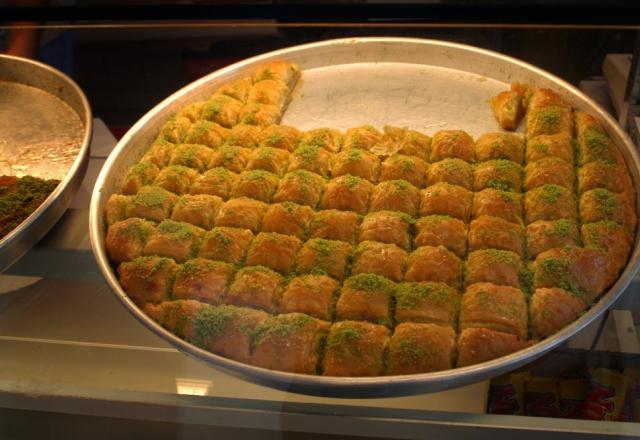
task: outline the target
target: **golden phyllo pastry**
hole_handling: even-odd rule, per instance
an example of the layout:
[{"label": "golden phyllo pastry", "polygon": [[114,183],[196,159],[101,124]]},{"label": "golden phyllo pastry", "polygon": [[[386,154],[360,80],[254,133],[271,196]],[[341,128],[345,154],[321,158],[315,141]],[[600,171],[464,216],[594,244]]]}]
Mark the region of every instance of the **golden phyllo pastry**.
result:
[{"label": "golden phyllo pastry", "polygon": [[282,292],[284,284],[284,280],[281,275],[266,267],[260,266],[246,266],[237,272],[228,292],[226,296],[226,303],[229,304],[259,309],[267,312],[274,313],[279,309]]},{"label": "golden phyllo pastry", "polygon": [[249,230],[229,227],[216,227],[204,234],[200,246],[198,256],[204,258],[223,261],[238,265],[244,261],[249,247],[254,237],[253,233]]},{"label": "golden phyllo pastry", "polygon": [[325,353],[322,363],[322,374],[328,376],[377,376],[384,373],[384,361],[383,357],[389,343],[389,330],[386,326],[359,321],[340,321],[331,325],[327,339]]},{"label": "golden phyllo pastry", "polygon": [[215,304],[222,304],[226,294],[234,271],[233,266],[227,263],[213,261],[201,258],[190,260],[179,266],[175,273],[173,282],[172,299],[188,299],[197,300],[204,303]]},{"label": "golden phyllo pastry", "polygon": [[271,317],[259,324],[255,329],[253,337],[253,348],[251,360],[252,364],[264,368],[303,374],[315,374],[318,366],[321,343],[324,339],[330,323],[316,319],[301,313],[290,313]]},{"label": "golden phyllo pastry", "polygon": [[406,282],[397,285],[396,294],[395,320],[397,323],[410,322],[430,323],[454,327],[456,326],[460,297],[456,289],[444,283],[436,282]]},{"label": "golden phyllo pastry", "polygon": [[452,328],[433,324],[409,323],[404,323],[397,326],[390,340],[387,367],[387,374],[393,375],[422,373],[445,370],[453,368],[453,361],[455,353],[455,332]]}]

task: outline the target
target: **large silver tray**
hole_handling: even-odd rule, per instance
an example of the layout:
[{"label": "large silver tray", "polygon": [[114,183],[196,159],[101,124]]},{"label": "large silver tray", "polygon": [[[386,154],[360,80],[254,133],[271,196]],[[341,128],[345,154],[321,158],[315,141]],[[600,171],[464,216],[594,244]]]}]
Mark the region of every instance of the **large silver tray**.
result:
[{"label": "large silver tray", "polygon": [[483,132],[499,130],[490,112],[488,100],[498,92],[507,89],[509,81],[516,80],[556,90],[575,107],[599,116],[622,151],[638,188],[640,164],[638,156],[629,138],[613,119],[576,88],[552,75],[531,65],[497,53],[469,46],[431,40],[395,38],[355,38],[313,43],[272,52],[240,62],[215,72],[189,85],[167,98],[144,116],[122,139],[108,159],[96,183],[91,201],[90,230],[93,250],[104,277],[123,304],[140,322],[181,350],[214,365],[225,367],[258,382],[293,391],[323,395],[358,397],[402,395],[437,391],[465,385],[507,372],[544,354],[584,327],[611,305],[631,280],[637,270],[640,250],[637,243],[628,266],[613,287],[582,317],[555,335],[525,350],[480,365],[427,374],[365,378],[343,378],[311,376],[267,370],[236,362],[200,349],[178,338],[152,321],[132,302],[120,286],[105,250],[104,211],[108,197],[117,191],[127,168],[139,159],[166,119],[186,104],[206,98],[222,83],[246,74],[259,64],[271,59],[283,59],[298,62],[303,69],[303,78],[282,122],[303,129],[324,126],[345,128],[367,123],[381,127],[385,124],[405,126],[430,133],[442,128],[463,128],[476,137]]},{"label": "large silver tray", "polygon": [[81,184],[88,163],[92,126],[92,115],[87,99],[80,88],[65,74],[47,65],[24,58],[0,55],[0,174],[31,175],[47,179],[53,178],[61,180],[59,184],[43,203],[26,219],[0,241],[0,273],[16,261],[43,237],[64,213]]}]

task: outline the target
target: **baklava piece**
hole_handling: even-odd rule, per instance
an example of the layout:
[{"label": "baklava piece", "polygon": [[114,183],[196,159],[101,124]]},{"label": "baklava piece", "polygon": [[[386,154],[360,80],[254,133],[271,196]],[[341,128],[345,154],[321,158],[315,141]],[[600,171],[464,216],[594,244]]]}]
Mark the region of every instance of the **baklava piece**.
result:
[{"label": "baklava piece", "polygon": [[261,266],[248,266],[241,269],[237,272],[234,280],[225,298],[225,302],[232,305],[249,307],[259,309],[271,313],[278,312],[284,281],[281,275],[268,268]]},{"label": "baklava piece", "polygon": [[528,109],[533,109],[551,106],[556,106],[570,109],[571,107],[560,95],[551,89],[543,88],[530,88],[527,106]]},{"label": "baklava piece", "polygon": [[410,322],[431,323],[446,326],[456,327],[456,318],[458,311],[460,299],[457,291],[452,287],[444,283],[434,282],[406,282],[398,285],[396,289],[396,296],[395,319],[397,323]]},{"label": "baklava piece", "polygon": [[159,172],[154,181],[153,185],[163,188],[168,191],[180,195],[189,193],[190,188],[199,175],[198,171],[194,169],[180,165],[172,165],[164,168]]},{"label": "baklava piece", "polygon": [[188,132],[184,142],[188,144],[197,144],[206,146],[212,148],[216,148],[224,144],[226,139],[229,134],[229,130],[214,122],[203,120],[198,120],[193,123]]},{"label": "baklava piece", "polygon": [[291,92],[285,83],[277,80],[270,79],[266,79],[255,82],[249,93],[247,103],[253,103],[273,105],[280,109],[284,109],[288,103]]},{"label": "baklava piece", "polygon": [[185,117],[176,117],[168,120],[163,126],[160,130],[159,139],[176,144],[183,142],[186,136],[191,125],[191,121]]},{"label": "baklava piece", "polygon": [[380,182],[392,180],[403,180],[407,181],[419,189],[424,187],[427,164],[422,158],[399,154],[395,154],[382,161],[379,179]]},{"label": "baklava piece", "polygon": [[486,133],[479,137],[475,145],[475,156],[477,161],[481,162],[500,159],[509,160],[520,165],[524,164],[524,143],[522,137],[508,133],[501,133]]},{"label": "baklava piece", "polygon": [[250,230],[226,227],[217,227],[205,233],[202,240],[199,251],[199,257],[214,260],[224,261],[233,264],[239,264],[243,262],[246,256],[249,247],[254,237],[253,233]]},{"label": "baklava piece", "polygon": [[467,225],[461,220],[445,215],[432,215],[420,219],[415,223],[416,235],[414,242],[414,247],[429,246],[444,246],[461,258],[465,257],[467,245]]},{"label": "baklava piece", "polygon": [[140,306],[145,303],[151,302],[155,303],[170,299],[170,296],[173,276],[178,267],[173,259],[161,257],[153,256],[151,257],[139,257],[129,262],[122,262],[118,268],[119,281],[124,290],[127,294],[136,304]]},{"label": "baklava piece", "polygon": [[171,258],[178,262],[183,262],[193,257],[197,251],[202,237],[205,231],[197,227],[187,223],[170,220],[164,220],[158,225],[156,229],[149,238],[144,248],[144,254],[148,256],[155,255]]},{"label": "baklava piece", "polygon": [[330,160],[331,172],[331,177],[337,177],[349,174],[355,176],[359,177],[374,183],[377,181],[380,167],[380,162],[377,156],[367,151],[356,148],[344,149],[339,153],[335,154]]},{"label": "baklava piece", "polygon": [[245,265],[263,266],[268,267],[281,273],[286,275],[291,272],[296,254],[301,245],[301,241],[297,238],[293,236],[269,232],[261,232],[256,236],[251,245],[248,252]]},{"label": "baklava piece", "polygon": [[637,223],[637,216],[635,210],[635,204],[630,195],[626,193],[617,194],[604,189],[599,188],[587,191],[581,195],[579,204],[580,216],[583,223],[589,223],[601,221],[613,221],[624,226],[629,231],[634,231]]},{"label": "baklava piece", "polygon": [[188,119],[193,123],[199,120],[206,101],[199,101],[188,105],[183,108],[177,113],[177,117],[184,117]]},{"label": "baklava piece", "polygon": [[286,234],[294,236],[300,239],[304,239],[308,227],[314,213],[310,207],[296,204],[288,201],[286,202],[272,204],[268,207],[263,219],[261,228],[262,232],[274,232],[282,234]]},{"label": "baklava piece", "polygon": [[414,374],[446,370],[453,368],[453,360],[455,353],[455,332],[452,328],[432,324],[410,323],[404,323],[397,326],[390,340],[387,364],[387,374],[394,375]]},{"label": "baklava piece", "polygon": [[322,238],[334,240],[339,240],[352,243],[356,241],[357,237],[357,231],[359,223],[359,217],[357,213],[334,210],[325,210],[316,212],[309,227],[309,237],[314,238]]},{"label": "baklava piece", "polygon": [[424,160],[428,160],[430,156],[432,139],[428,136],[419,132],[402,127],[385,126],[383,139],[379,146],[383,146],[385,151],[380,152],[386,155],[393,152],[399,153],[403,155],[414,156]]},{"label": "baklava piece", "polygon": [[305,146],[324,149],[328,152],[337,152],[341,150],[344,138],[343,134],[339,130],[328,128],[316,128],[303,133],[300,139],[300,147]]},{"label": "baklava piece", "polygon": [[511,251],[524,258],[524,250],[525,229],[523,225],[507,221],[501,218],[483,215],[474,220],[470,223],[468,241],[469,251],[473,251],[481,249],[497,249]]},{"label": "baklava piece", "polygon": [[395,281],[401,281],[403,274],[405,262],[407,255],[406,251],[392,244],[388,244],[371,241],[365,241],[360,244],[356,250],[352,270],[352,274],[370,273],[384,276]]},{"label": "baklava piece", "polygon": [[574,151],[571,137],[571,133],[564,132],[552,135],[540,135],[528,140],[526,147],[526,159],[529,164],[546,158],[553,157],[559,158],[571,164],[574,164]]},{"label": "baklava piece", "polygon": [[470,135],[464,131],[460,130],[442,130],[434,134],[431,146],[431,151],[430,162],[437,162],[449,158],[458,158],[470,163],[474,161],[474,142]]},{"label": "baklava piece", "polygon": [[559,185],[570,190],[573,190],[574,180],[574,170],[572,164],[556,157],[549,157],[526,165],[525,172],[525,188],[527,191],[537,187],[549,184]]},{"label": "baklava piece", "polygon": [[261,147],[251,151],[246,167],[248,170],[257,169],[268,171],[280,176],[286,172],[289,158],[289,154],[287,151],[275,148],[267,147]]},{"label": "baklava piece", "polygon": [[333,209],[350,211],[354,211],[360,214],[367,213],[369,199],[373,185],[368,181],[358,177],[350,175],[345,175],[333,179],[328,183],[320,202],[321,209]]},{"label": "baklava piece", "polygon": [[454,287],[459,286],[462,278],[462,261],[452,252],[443,246],[434,247],[432,246],[423,246],[418,248],[410,254],[407,260],[407,269],[405,275],[405,280],[418,282],[425,281],[442,282]]},{"label": "baklava piece", "polygon": [[395,287],[394,283],[382,276],[374,274],[358,274],[349,278],[345,281],[336,304],[336,320],[368,321],[382,325],[392,326],[392,318],[390,309],[391,303],[391,299],[395,292]]},{"label": "baklava piece", "polygon": [[201,194],[206,194],[219,197],[225,200],[229,198],[231,190],[235,184],[238,177],[237,174],[222,167],[216,167],[205,172],[198,176],[191,186],[190,193],[194,195]]},{"label": "baklava piece", "polygon": [[208,168],[222,167],[227,169],[230,171],[238,173],[244,170],[248,162],[250,154],[252,150],[246,148],[228,145],[223,145],[215,149],[212,154],[212,158]]},{"label": "baklava piece", "polygon": [[573,127],[572,111],[570,107],[552,106],[544,106],[546,107],[530,108],[527,112],[526,120],[527,126],[526,133],[528,140],[540,135],[552,135],[560,133],[572,133]]},{"label": "baklava piece", "polygon": [[230,199],[222,205],[215,220],[215,226],[225,226],[239,228],[248,229],[255,233],[259,230],[267,205],[262,202],[244,197],[240,198]]},{"label": "baklava piece", "polygon": [[370,201],[369,212],[380,211],[385,210],[402,212],[410,216],[414,216],[417,214],[420,197],[418,189],[408,182],[404,180],[389,180],[376,185],[373,189]]},{"label": "baklava piece", "polygon": [[554,221],[537,221],[527,226],[527,238],[529,259],[533,259],[539,254],[549,249],[577,245],[580,241],[578,229],[574,220],[563,219]]},{"label": "baklava piece", "polygon": [[140,161],[152,163],[159,168],[167,166],[172,152],[176,145],[170,142],[163,139],[158,139],[152,143],[149,148]]},{"label": "baklava piece", "polygon": [[233,274],[233,266],[227,263],[212,261],[201,258],[189,260],[181,265],[175,273],[173,284],[172,299],[189,299],[211,304],[218,304],[222,303],[229,287],[229,284]]},{"label": "baklava piece", "polygon": [[531,298],[530,305],[530,316],[532,332],[535,337],[545,338],[557,332],[578,318],[579,315],[586,310],[587,306],[584,300],[567,291],[560,288],[540,288],[535,290]]},{"label": "baklava piece", "polygon": [[522,190],[523,176],[523,170],[521,166],[513,161],[502,159],[495,159],[480,163],[475,167],[473,188],[476,192],[487,188],[491,188],[504,191],[519,192]]},{"label": "baklava piece", "polygon": [[264,202],[269,203],[278,186],[279,180],[275,174],[264,170],[254,169],[240,173],[230,193],[230,198],[246,197]]},{"label": "baklava piece", "polygon": [[171,154],[169,165],[179,166],[183,166],[197,170],[199,172],[204,172],[208,167],[211,161],[213,154],[213,150],[210,148],[203,145],[193,144],[179,144],[174,149]]},{"label": "baklava piece", "polygon": [[426,173],[426,186],[430,186],[439,182],[443,182],[463,187],[471,191],[474,178],[474,170],[470,164],[461,159],[453,158],[449,158],[430,164]]},{"label": "baklava piece", "polygon": [[325,275],[308,274],[294,278],[288,285],[282,296],[281,309],[282,313],[291,313],[296,312],[303,313],[322,320],[331,321],[332,315],[332,308],[335,295],[341,285],[338,282],[331,278]]},{"label": "baklava piece", "polygon": [[379,211],[366,215],[361,223],[359,238],[360,242],[369,240],[378,242],[394,244],[404,249],[409,249],[411,244],[410,235],[410,230],[413,219],[402,213],[391,211]]},{"label": "baklava piece", "polygon": [[527,239],[527,254],[530,259],[534,259],[539,254],[547,250],[558,247],[578,245],[579,239],[579,234],[575,221],[564,219],[553,221],[537,221],[529,224],[526,229]]},{"label": "baklava piece", "polygon": [[556,185],[549,184],[527,191],[524,201],[525,213],[525,219],[527,224],[540,220],[553,220],[564,219],[575,220],[577,212],[576,201],[573,192],[566,188]]},{"label": "baklava piece", "polygon": [[216,215],[223,202],[220,197],[203,194],[198,195],[184,195],[180,197],[174,206],[171,219],[177,221],[186,222],[204,229],[208,230],[213,227]]},{"label": "baklava piece", "polygon": [[607,255],[608,263],[612,273],[616,278],[619,273],[625,266],[633,246],[632,236],[619,224],[609,221],[603,221],[599,222],[582,224],[581,233],[585,247],[602,251]]},{"label": "baklava piece", "polygon": [[490,249],[484,249],[470,252],[466,263],[465,278],[465,285],[468,286],[477,283],[487,282],[499,285],[526,288],[522,284],[527,283],[523,276],[525,269],[522,261],[516,253],[504,250]]},{"label": "baklava piece", "polygon": [[305,170],[318,174],[324,177],[329,177],[329,162],[331,155],[328,151],[320,147],[309,145],[302,145],[290,155],[288,171]]},{"label": "baklava piece", "polygon": [[573,130],[573,116],[571,106],[568,104],[553,91],[546,89],[536,89],[531,96],[528,106],[526,117],[526,130],[527,138],[529,139],[542,134],[547,135],[551,135],[563,132],[571,134]]},{"label": "baklava piece", "polygon": [[609,279],[615,279],[609,271],[607,258],[603,251],[578,247],[566,246],[562,248],[553,248],[538,255],[535,261],[534,282],[534,288],[553,287],[560,287],[581,298],[589,304],[599,296],[607,288]]},{"label": "baklava piece", "polygon": [[176,195],[158,186],[145,186],[140,189],[127,206],[126,213],[126,217],[137,217],[153,221],[159,222],[170,217],[171,210],[178,199]]},{"label": "baklava piece", "polygon": [[597,160],[607,163],[624,165],[624,159],[618,148],[609,137],[599,121],[591,115],[581,112],[575,112],[576,134],[580,158],[580,163],[584,165]]},{"label": "baklava piece", "polygon": [[325,338],[330,323],[316,319],[301,313],[290,313],[269,318],[256,327],[253,340],[254,344],[251,361],[254,366],[301,374],[316,374],[318,365],[321,345]]},{"label": "baklava piece", "polygon": [[445,183],[438,183],[420,191],[420,208],[419,210],[420,216],[437,215],[447,215],[464,221],[468,221],[472,208],[473,193],[463,187],[452,185]]},{"label": "baklava piece", "polygon": [[118,194],[112,194],[107,201],[106,212],[105,218],[108,226],[128,218],[127,213],[128,208],[131,204],[134,196],[129,196]]},{"label": "baklava piece", "polygon": [[524,109],[521,95],[513,91],[509,90],[510,91],[503,91],[491,99],[491,107],[494,115],[501,128],[503,129],[512,131],[516,129],[524,113]]},{"label": "baklava piece", "polygon": [[108,226],[120,221],[124,220],[128,218],[127,211],[133,200],[133,196],[129,196],[120,194],[112,194],[109,198],[107,202],[105,217],[106,222]]},{"label": "baklava piece", "polygon": [[194,300],[176,300],[174,301],[165,301],[158,303],[145,303],[143,310],[148,316],[173,334],[192,343],[196,334],[194,322],[200,311],[210,306]]},{"label": "baklava piece", "polygon": [[150,162],[141,161],[130,168],[127,173],[124,179],[121,190],[122,194],[129,195],[136,194],[142,186],[152,185],[160,170],[156,165]]},{"label": "baklava piece", "polygon": [[338,280],[343,280],[352,254],[352,246],[345,242],[336,240],[328,240],[319,238],[311,239],[304,243],[296,259],[296,269],[297,273],[306,273],[325,274]]},{"label": "baklava piece", "polygon": [[258,146],[258,138],[262,130],[261,128],[254,125],[243,124],[239,124],[231,128],[226,139],[226,144],[253,149]]},{"label": "baklava piece", "polygon": [[278,123],[282,115],[282,109],[276,105],[253,103],[249,103],[244,106],[242,113],[240,115],[240,123],[252,125],[265,126],[273,125]]},{"label": "baklava piece", "polygon": [[518,223],[522,223],[522,195],[517,193],[490,188],[488,188],[476,193],[473,201],[473,219],[476,219],[483,215],[487,215],[501,218],[510,222]]},{"label": "baklava piece", "polygon": [[381,141],[383,136],[382,133],[371,125],[364,125],[357,127],[351,128],[346,131],[343,144],[343,150],[357,149],[366,150],[370,150],[374,147]]},{"label": "baklava piece", "polygon": [[257,139],[258,145],[260,147],[278,148],[292,153],[297,147],[301,135],[298,129],[289,126],[281,125],[271,125],[264,128],[260,133]]},{"label": "baklava piece", "polygon": [[458,356],[457,367],[464,367],[485,362],[508,355],[525,348],[531,344],[527,341],[522,339],[515,335],[483,328],[468,328],[461,331],[458,340]]},{"label": "baklava piece", "polygon": [[329,330],[329,334],[327,338],[325,355],[322,364],[322,374],[326,376],[378,376],[384,373],[384,355],[389,343],[389,331],[387,327],[366,322],[350,321],[335,322]]},{"label": "baklava piece", "polygon": [[222,94],[215,94],[207,101],[203,107],[201,115],[201,119],[213,122],[227,128],[231,128],[240,122],[240,118],[243,110],[243,103],[229,96]]},{"label": "baklava piece", "polygon": [[111,261],[117,263],[125,261],[130,261],[143,255],[144,248],[149,238],[155,231],[155,225],[149,221],[137,218],[130,218],[125,220],[119,221],[114,223],[108,227],[106,239],[106,248]]},{"label": "baklava piece", "polygon": [[215,94],[222,94],[233,98],[243,103],[246,103],[253,83],[251,77],[244,77],[239,79],[231,81],[225,84],[218,89],[217,89]]},{"label": "baklava piece", "polygon": [[318,204],[326,182],[320,175],[301,169],[287,173],[281,180],[277,190],[273,197],[273,202],[291,202],[315,208]]},{"label": "baklava piece", "polygon": [[194,333],[193,344],[230,359],[245,363],[250,363],[251,357],[251,347],[252,337],[256,327],[267,320],[271,316],[262,311],[228,305],[212,306],[208,305],[203,307],[197,315],[194,322]]},{"label": "baklava piece", "polygon": [[522,291],[513,287],[483,282],[469,285],[462,296],[460,314],[460,329],[475,328],[485,328],[515,335],[526,340],[528,330],[527,299]]},{"label": "baklava piece", "polygon": [[273,80],[282,82],[292,91],[301,75],[301,70],[299,64],[277,60],[265,63],[257,67],[253,72],[251,77],[254,84],[263,80]]},{"label": "baklava piece", "polygon": [[578,189],[580,194],[593,189],[602,188],[617,193],[624,193],[622,192],[634,193],[633,184],[629,173],[624,165],[607,163],[602,161],[597,160],[586,164],[578,170]]}]

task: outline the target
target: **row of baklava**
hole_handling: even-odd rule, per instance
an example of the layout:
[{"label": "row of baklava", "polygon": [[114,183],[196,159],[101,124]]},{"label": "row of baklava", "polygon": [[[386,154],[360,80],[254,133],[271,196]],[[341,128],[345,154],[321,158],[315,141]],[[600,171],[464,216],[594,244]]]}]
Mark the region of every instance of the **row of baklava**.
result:
[{"label": "row of baklava", "polygon": [[513,335],[480,328],[466,328],[457,336],[451,327],[427,323],[406,322],[398,325],[393,331],[382,325],[361,321],[342,321],[331,323],[300,313],[292,313],[273,316],[261,311],[225,305],[219,306],[208,305],[192,300],[179,300],[146,305],[144,309],[148,315],[178,336],[200,347],[233,360],[265,368],[296,373],[332,376],[370,376],[424,373],[475,364],[519,350],[530,344]]},{"label": "row of baklava", "polygon": [[183,109],[163,126],[159,138],[182,143],[194,122],[200,120],[214,124],[220,127],[229,129],[240,123],[255,126],[268,126],[279,122],[291,98],[292,92],[301,74],[300,68],[297,64],[280,61],[274,61],[259,66],[248,76],[232,81],[217,89],[208,100],[191,104]]},{"label": "row of baklava", "polygon": [[[546,321],[542,324],[558,330],[557,322],[569,323],[618,276],[607,270],[608,262],[604,254],[595,250],[571,246],[549,250],[537,257],[533,280],[518,256],[512,252],[488,249],[471,252],[464,268],[460,260],[443,247],[422,246],[408,257],[404,283],[396,284],[392,280],[401,281],[404,260],[391,252],[404,252],[395,246],[365,241],[356,251],[352,266],[349,261],[353,249],[345,242],[316,239],[307,242],[299,251],[287,249],[292,244],[281,240],[288,236],[258,235],[249,248],[245,267],[238,270],[220,254],[217,262],[201,256],[178,265],[173,259],[159,256],[145,256],[121,263],[118,269],[121,285],[137,304],[155,303],[172,299],[194,299],[213,304],[223,303],[260,309],[271,313],[303,312],[328,321],[332,318],[333,293],[341,288],[335,315],[336,319],[365,320],[387,324],[406,321],[419,321],[447,323],[455,328],[458,290],[463,290],[462,303],[479,285],[496,297],[495,302],[483,303],[491,318],[474,320],[478,326],[515,334],[523,339],[527,338],[527,292],[535,290],[531,302],[532,314],[549,309],[557,319],[554,323]],[[228,242],[230,235],[210,238],[218,243],[226,241],[231,253],[236,253],[238,241]],[[515,317],[510,317],[499,300],[503,294],[506,302],[517,304]],[[276,272],[285,255],[296,272]],[[549,335],[534,319],[532,329],[536,337]],[[438,293],[416,289],[420,286],[439,286]],[[547,307],[548,303],[570,303],[572,310],[561,307]],[[574,304],[578,301],[583,306],[569,319],[561,319],[578,307]],[[297,285],[297,280],[305,280],[306,290]],[[244,232],[220,229],[219,234]],[[562,286],[551,294],[544,290]],[[290,287],[295,293],[287,297]],[[340,281],[349,275],[342,285]]]}]

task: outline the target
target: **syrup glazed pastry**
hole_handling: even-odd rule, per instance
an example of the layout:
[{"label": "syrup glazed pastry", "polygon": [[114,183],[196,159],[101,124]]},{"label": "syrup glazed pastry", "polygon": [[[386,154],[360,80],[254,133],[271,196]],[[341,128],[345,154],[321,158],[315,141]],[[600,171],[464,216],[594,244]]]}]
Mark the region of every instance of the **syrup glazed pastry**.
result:
[{"label": "syrup glazed pastry", "polygon": [[369,376],[425,373],[472,365],[512,353],[552,335],[579,317],[619,277],[633,247],[636,225],[635,189],[621,154],[596,118],[574,110],[555,92],[517,84],[491,102],[500,126],[513,131],[524,116],[526,137],[506,132],[486,133],[474,139],[463,130],[441,130],[431,137],[405,128],[361,126],[342,132],[325,126],[304,132],[278,124],[301,72],[297,64],[274,61],[257,68],[252,75],[222,86],[208,101],[191,104],[166,123],[142,159],[125,174],[121,191],[110,198],[106,211],[108,252],[126,292],[150,317],[186,341],[230,359],[270,369],[328,376]]}]

